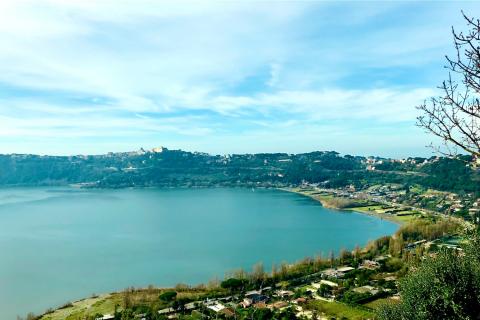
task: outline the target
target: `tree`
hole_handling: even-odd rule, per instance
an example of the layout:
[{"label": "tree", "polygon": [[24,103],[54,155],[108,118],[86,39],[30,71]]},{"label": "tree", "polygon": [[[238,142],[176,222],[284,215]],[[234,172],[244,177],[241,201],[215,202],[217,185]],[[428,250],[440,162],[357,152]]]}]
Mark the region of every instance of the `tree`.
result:
[{"label": "tree", "polygon": [[361,250],[358,244],[357,244],[354,249],[353,254],[353,258],[354,256],[355,261],[358,261],[360,257],[361,251]]},{"label": "tree", "polygon": [[417,107],[423,114],[417,118],[417,125],[441,139],[446,149],[442,151],[438,146],[431,146],[439,153],[451,156],[456,155],[458,150],[465,152],[479,159],[480,155],[480,39],[480,20],[468,17],[462,12],[467,24],[470,29],[467,33],[457,32],[452,28],[454,43],[456,54],[453,58],[446,56],[447,62],[446,67],[449,71],[448,79],[441,84],[442,96],[434,97],[429,101]]},{"label": "tree", "polygon": [[123,305],[124,309],[127,309],[131,307],[132,305],[132,294],[134,291],[134,289],[132,288],[128,288],[124,290],[123,295]]},{"label": "tree", "polygon": [[331,287],[326,284],[322,283],[319,288],[318,291],[319,295],[323,297],[325,297],[331,293]]},{"label": "tree", "polygon": [[329,256],[330,266],[333,267],[335,260],[335,255],[333,251],[330,251]]},{"label": "tree", "polygon": [[173,291],[167,291],[159,295],[159,299],[162,301],[166,302],[170,302],[174,300],[177,296],[177,292]]},{"label": "tree", "polygon": [[173,302],[172,307],[176,310],[183,312],[185,311],[185,305],[191,301],[192,300],[187,297],[181,297],[179,298],[178,298]]},{"label": "tree", "polygon": [[263,263],[259,262],[260,263],[255,264],[252,269],[252,275],[251,273],[252,280],[256,282],[263,281],[266,275],[266,272],[265,274]]},{"label": "tree", "polygon": [[339,256],[340,262],[342,264],[346,263],[347,261],[351,259],[352,255],[351,252],[348,251],[344,249],[341,249]]},{"label": "tree", "polygon": [[244,279],[242,279],[230,278],[226,280],[221,282],[221,287],[225,289],[229,289],[232,293],[236,291],[238,291],[244,287],[247,281]]},{"label": "tree", "polygon": [[442,319],[477,319],[480,315],[480,235],[476,233],[470,233],[470,242],[465,248],[463,254],[451,249],[444,249],[435,257],[429,257],[412,272],[400,281],[401,302],[397,304],[385,304],[378,310],[378,318],[382,320],[396,320],[409,319],[413,320]]}]

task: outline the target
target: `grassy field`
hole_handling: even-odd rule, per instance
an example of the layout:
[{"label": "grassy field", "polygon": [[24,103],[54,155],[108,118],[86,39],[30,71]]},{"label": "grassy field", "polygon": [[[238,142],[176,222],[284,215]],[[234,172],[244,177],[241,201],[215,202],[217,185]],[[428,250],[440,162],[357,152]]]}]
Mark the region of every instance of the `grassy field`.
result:
[{"label": "grassy field", "polygon": [[398,303],[398,300],[394,300],[390,298],[382,298],[375,300],[365,304],[364,306],[374,310],[378,309],[382,304],[391,303]]},{"label": "grassy field", "polygon": [[[335,196],[331,194],[322,192],[317,192],[313,189],[297,188],[288,188],[283,190],[300,194],[307,196],[311,198],[320,202],[325,207],[340,210],[352,211],[377,216],[381,218],[401,224],[407,223],[411,221],[416,219],[421,216],[418,212],[410,211],[403,211],[401,216],[397,216],[399,215],[385,213],[385,209],[383,209],[384,206],[380,204],[371,204],[362,206],[361,200],[356,200],[357,204],[355,206],[342,208],[337,207],[337,203],[339,199],[344,199]],[[353,203],[355,201],[351,200]]]},{"label": "grassy field", "polygon": [[119,294],[106,294],[93,298],[89,298],[78,301],[72,303],[73,306],[57,310],[50,314],[46,315],[41,318],[43,320],[74,320],[83,318],[85,316],[93,316],[97,314],[106,314],[108,313],[113,314],[116,304],[121,305],[122,301],[122,296]]},{"label": "grassy field", "polygon": [[359,207],[344,209],[346,210],[364,213],[367,214],[375,215],[381,218],[385,219],[402,224],[409,222],[418,218],[421,215],[412,211],[403,211],[401,215],[397,215],[384,213],[384,211],[380,205],[375,205],[371,206]]},{"label": "grassy field", "polygon": [[350,306],[342,303],[336,302],[329,302],[318,300],[310,301],[307,305],[307,309],[311,310],[315,310],[319,314],[324,314],[330,317],[335,317],[339,319],[345,318],[351,320],[356,320],[373,319],[374,315],[373,311],[369,311],[365,308],[357,307]]},{"label": "grassy field", "polygon": [[[41,320],[74,320],[83,319],[87,316],[94,316],[98,314],[113,314],[116,306],[120,311],[125,303],[126,295],[124,292],[105,294],[97,297],[89,298],[73,302],[71,306],[57,310],[42,317]],[[207,295],[213,294],[219,290],[197,289],[193,288],[189,289],[170,289],[149,288],[143,289],[129,290],[128,298],[130,305],[148,305],[158,309],[167,307],[167,304],[159,300],[159,295],[163,292],[170,290],[176,290],[178,293],[178,298],[188,298],[192,300],[197,300],[203,298]],[[221,291],[222,296],[228,293]]]}]

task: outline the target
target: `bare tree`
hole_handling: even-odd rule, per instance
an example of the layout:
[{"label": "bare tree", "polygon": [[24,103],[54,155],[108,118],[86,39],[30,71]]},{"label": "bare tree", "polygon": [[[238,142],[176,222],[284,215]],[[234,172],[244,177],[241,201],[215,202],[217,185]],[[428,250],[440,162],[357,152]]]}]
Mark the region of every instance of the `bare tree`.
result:
[{"label": "bare tree", "polygon": [[452,31],[456,53],[453,58],[446,56],[447,62],[446,67],[449,71],[449,75],[439,88],[443,92],[441,96],[434,97],[417,107],[423,114],[417,118],[417,125],[443,140],[444,148],[431,144],[435,151],[441,154],[451,156],[457,155],[459,151],[469,153],[476,159],[480,159],[480,35],[480,20],[469,17],[462,13],[469,28],[468,32],[456,32],[452,26]]}]

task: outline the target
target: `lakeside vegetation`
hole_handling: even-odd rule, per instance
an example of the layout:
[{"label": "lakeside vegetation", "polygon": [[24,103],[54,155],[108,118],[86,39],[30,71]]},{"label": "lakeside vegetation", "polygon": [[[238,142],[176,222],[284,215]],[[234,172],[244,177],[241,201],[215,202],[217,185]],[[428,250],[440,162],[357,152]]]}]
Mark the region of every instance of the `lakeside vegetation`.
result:
[{"label": "lakeside vegetation", "polygon": [[[109,314],[115,319],[165,319],[174,317],[180,319],[200,319],[205,317],[247,319],[298,319],[316,316],[340,319],[364,319],[376,317],[377,310],[383,310],[384,302],[397,304],[398,289],[397,281],[415,269],[417,265],[427,257],[442,252],[442,245],[452,237],[460,237],[464,226],[456,219],[433,216],[420,216],[401,226],[394,235],[383,237],[371,242],[364,248],[358,247],[351,251],[344,250],[337,256],[331,253],[323,257],[319,256],[306,258],[293,264],[273,265],[268,272],[260,262],[249,271],[240,269],[227,273],[223,281],[213,280],[208,283],[195,286],[180,284],[173,288],[129,288],[123,291],[90,298],[67,304],[58,310],[49,310],[45,315],[38,317],[31,315],[30,319],[55,320],[99,319]],[[253,290],[266,299],[261,301],[251,301],[248,306],[243,305]],[[346,266],[352,269],[343,274],[337,273]],[[214,306],[222,306],[223,313]]]},{"label": "lakeside vegetation", "polygon": [[388,220],[399,224],[403,224],[422,216],[422,212],[415,210],[403,210],[396,214],[386,213],[393,207],[390,205],[386,205],[378,203],[365,199],[354,199],[336,196],[334,190],[318,192],[315,188],[303,188],[283,188],[280,190],[297,193],[311,198],[321,203],[324,207],[337,210],[357,212],[360,213],[379,217],[379,218]]}]

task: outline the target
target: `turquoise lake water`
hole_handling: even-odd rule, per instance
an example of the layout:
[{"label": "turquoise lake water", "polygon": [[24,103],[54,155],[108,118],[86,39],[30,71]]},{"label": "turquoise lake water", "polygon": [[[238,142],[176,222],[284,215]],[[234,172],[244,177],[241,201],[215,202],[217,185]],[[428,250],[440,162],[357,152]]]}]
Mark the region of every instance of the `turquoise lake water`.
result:
[{"label": "turquoise lake water", "polygon": [[388,221],[361,214],[326,209],[312,199],[288,192],[256,189],[154,189],[84,190],[65,188],[0,188],[0,319],[13,319],[30,311],[38,313],[66,302],[98,293],[120,290],[130,286],[145,286],[149,285],[168,286],[180,283],[197,284],[217,277],[222,278],[226,272],[242,267],[248,269],[257,262],[263,262],[267,271],[271,268],[272,263],[293,262],[301,258],[344,248],[351,249],[356,245],[364,245],[370,240],[395,232],[398,226]]}]

